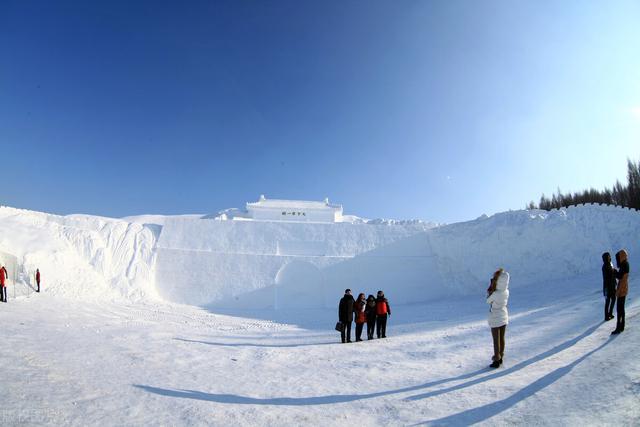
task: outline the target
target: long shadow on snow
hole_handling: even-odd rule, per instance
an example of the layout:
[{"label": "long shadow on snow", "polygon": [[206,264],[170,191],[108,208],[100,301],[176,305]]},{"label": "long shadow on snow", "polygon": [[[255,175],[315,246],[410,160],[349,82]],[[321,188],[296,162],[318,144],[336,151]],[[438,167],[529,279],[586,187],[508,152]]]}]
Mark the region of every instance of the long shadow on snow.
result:
[{"label": "long shadow on snow", "polygon": [[616,337],[612,337],[598,347],[585,354],[571,363],[567,365],[557,369],[542,377],[505,399],[438,419],[424,422],[418,425],[470,425],[484,421],[508,409],[554,383],[570,372],[577,365],[610,343]]},{"label": "long shadow on snow", "polygon": [[[276,405],[295,406],[318,405],[349,402],[415,391],[451,382],[468,379],[489,371],[489,368],[484,368],[459,376],[437,380],[418,385],[398,389],[366,394],[334,395],[296,398],[292,397],[258,398],[229,394],[218,394],[189,390],[179,390],[165,389],[151,386],[134,384],[133,386],[148,392],[166,396],[192,399],[230,404]],[[591,327],[581,334],[545,352],[517,364],[512,367],[467,382],[462,384],[420,395],[410,397],[408,400],[415,400],[435,396],[468,387],[507,375],[560,352],[574,345],[579,341],[593,333],[600,325],[600,323]],[[581,360],[602,347],[599,348],[585,355]],[[538,381],[530,386],[534,386]]]},{"label": "long shadow on snow", "polygon": [[479,370],[452,378],[438,380],[424,384],[393,390],[366,394],[340,395],[329,395],[323,396],[298,398],[290,397],[266,398],[255,398],[230,394],[215,394],[202,392],[191,390],[178,390],[164,389],[150,386],[133,384],[133,386],[152,393],[173,397],[185,398],[208,401],[220,403],[237,404],[276,405],[295,406],[318,405],[343,403],[400,393],[413,391],[442,384],[447,382],[466,379],[488,371],[487,367]]},{"label": "long shadow on snow", "polygon": [[328,342],[307,343],[297,344],[267,344],[245,343],[232,343],[212,342],[186,339],[182,338],[172,338],[175,340],[190,343],[196,343],[214,346],[239,347],[248,347],[271,348],[285,348],[302,347],[309,346],[328,345],[332,345],[336,343],[334,341]]},{"label": "long shadow on snow", "polygon": [[554,355],[574,345],[581,340],[592,334],[602,323],[602,322],[591,327],[578,336],[546,351],[538,355],[503,370],[497,371],[493,374],[464,383],[450,387],[414,396],[408,397],[406,400],[410,401],[423,399],[436,396],[469,387],[487,381],[505,376],[522,369],[532,364]]}]

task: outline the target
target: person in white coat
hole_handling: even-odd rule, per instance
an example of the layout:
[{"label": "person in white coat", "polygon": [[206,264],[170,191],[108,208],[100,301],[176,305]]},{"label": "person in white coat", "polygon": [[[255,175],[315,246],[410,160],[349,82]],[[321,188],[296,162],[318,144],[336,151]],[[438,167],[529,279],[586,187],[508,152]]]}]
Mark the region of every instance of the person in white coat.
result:
[{"label": "person in white coat", "polygon": [[509,273],[500,268],[494,273],[489,287],[487,290],[487,302],[490,306],[488,321],[491,330],[493,341],[494,353],[490,367],[495,368],[499,367],[503,361],[505,346],[505,337],[506,327],[508,323],[508,315],[507,304],[509,296],[509,292],[508,288],[509,282]]}]

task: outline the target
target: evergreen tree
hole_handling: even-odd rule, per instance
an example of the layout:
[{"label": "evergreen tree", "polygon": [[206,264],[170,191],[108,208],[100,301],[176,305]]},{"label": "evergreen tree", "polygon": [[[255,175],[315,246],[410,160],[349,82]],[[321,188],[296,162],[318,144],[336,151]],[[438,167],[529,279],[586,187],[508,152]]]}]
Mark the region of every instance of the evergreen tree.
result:
[{"label": "evergreen tree", "polygon": [[628,206],[633,208],[640,209],[640,160],[637,164],[628,159],[628,172],[627,176],[628,182],[627,190],[628,196]]},{"label": "evergreen tree", "polygon": [[628,159],[627,164],[628,169],[627,176],[627,185],[624,186],[617,180],[612,189],[606,188],[601,192],[593,188],[579,192],[563,194],[559,187],[557,193],[552,195],[550,200],[543,193],[537,207],[533,201],[528,204],[527,209],[537,209],[550,210],[556,208],[567,207],[572,205],[593,203],[615,205],[640,209],[640,161],[634,162]]}]

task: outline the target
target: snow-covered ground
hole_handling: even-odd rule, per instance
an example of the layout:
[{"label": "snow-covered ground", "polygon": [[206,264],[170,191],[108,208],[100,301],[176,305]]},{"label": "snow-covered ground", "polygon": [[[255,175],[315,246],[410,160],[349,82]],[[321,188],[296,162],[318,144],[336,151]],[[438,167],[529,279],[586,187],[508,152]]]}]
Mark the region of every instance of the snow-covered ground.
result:
[{"label": "snow-covered ground", "polygon": [[335,313],[326,311],[289,313],[289,319],[264,320],[220,315],[189,306],[138,303],[130,305],[76,301],[43,294],[1,306],[0,315],[3,333],[0,358],[2,368],[0,424],[5,425],[335,425],[411,425],[418,424],[467,425],[478,421],[491,425],[638,425],[640,421],[640,364],[635,352],[640,344],[640,323],[637,298],[628,305],[627,330],[616,338],[611,338],[612,322],[603,323],[597,277],[562,284],[564,292],[555,293],[551,284],[541,284],[541,292],[512,293],[512,322],[508,328],[505,364],[498,370],[487,369],[492,351],[482,296],[394,307],[387,339],[341,345],[331,328]]},{"label": "snow-covered ground", "polygon": [[[385,287],[392,309],[387,339],[342,345],[335,330],[336,309],[319,304],[292,304],[280,309],[217,305],[193,306],[163,300],[154,278],[161,227],[176,219],[154,218],[119,220],[78,215],[63,217],[0,207],[0,251],[15,254],[25,273],[17,286],[31,287],[30,274],[37,265],[43,273],[43,294],[23,293],[0,306],[2,337],[0,344],[0,425],[472,425],[640,425],[640,363],[635,353],[640,343],[640,304],[634,258],[639,252],[640,216],[638,212],[606,207],[582,207],[551,213],[519,211],[426,230],[342,261],[356,270],[382,262],[386,268],[411,268],[427,274],[423,291],[434,295],[407,300],[404,285],[414,276],[398,270],[399,282]],[[625,333],[611,337],[615,321],[603,322],[600,265],[600,252],[628,248],[632,272]],[[484,294],[492,269],[502,265],[512,272],[510,315],[504,365],[495,371],[488,368],[492,351]],[[354,292],[374,293],[378,289],[355,283]],[[431,258],[437,259],[417,264],[406,260]]]}]

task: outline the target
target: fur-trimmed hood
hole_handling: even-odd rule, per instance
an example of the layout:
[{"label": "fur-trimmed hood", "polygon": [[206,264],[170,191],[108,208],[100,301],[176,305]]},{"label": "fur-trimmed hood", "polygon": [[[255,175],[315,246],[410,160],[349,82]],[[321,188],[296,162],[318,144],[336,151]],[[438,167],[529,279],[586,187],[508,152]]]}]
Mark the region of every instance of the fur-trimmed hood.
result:
[{"label": "fur-trimmed hood", "polygon": [[496,286],[496,290],[499,290],[504,291],[508,289],[510,277],[509,273],[503,270],[497,280]]},{"label": "fur-trimmed hood", "polygon": [[628,255],[625,249],[623,249],[618,252],[618,253],[620,261],[621,262],[627,261],[628,259]]}]

